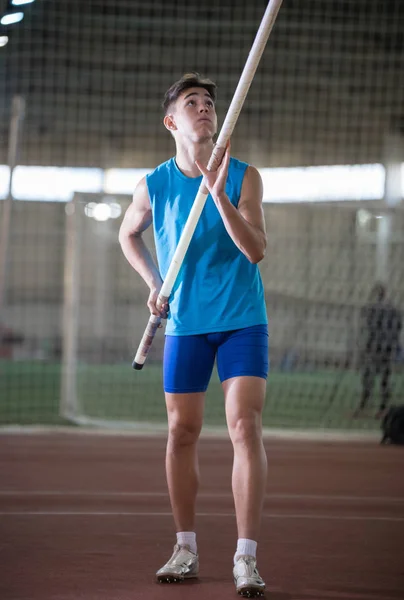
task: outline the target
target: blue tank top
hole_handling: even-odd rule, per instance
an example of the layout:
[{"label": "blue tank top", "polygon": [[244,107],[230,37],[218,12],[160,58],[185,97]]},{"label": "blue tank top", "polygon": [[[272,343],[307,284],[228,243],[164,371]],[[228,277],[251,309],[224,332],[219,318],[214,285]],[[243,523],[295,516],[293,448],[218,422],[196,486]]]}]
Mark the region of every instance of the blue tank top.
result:
[{"label": "blue tank top", "polygon": [[[170,310],[165,334],[178,336],[228,331],[267,323],[264,292],[258,266],[251,263],[237,247],[227,232],[214,201],[209,194],[169,300]],[[153,216],[154,234],[160,274],[164,279],[203,177],[189,178],[181,172],[173,158],[159,166],[146,178]],[[226,188],[226,192],[233,205],[237,207],[247,164],[231,158]]]}]

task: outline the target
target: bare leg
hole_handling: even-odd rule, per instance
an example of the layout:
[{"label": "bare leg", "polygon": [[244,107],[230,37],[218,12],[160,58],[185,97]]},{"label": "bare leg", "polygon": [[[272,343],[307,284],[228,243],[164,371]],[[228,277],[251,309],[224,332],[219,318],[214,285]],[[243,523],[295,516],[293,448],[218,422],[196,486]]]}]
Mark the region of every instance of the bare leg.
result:
[{"label": "bare leg", "polygon": [[199,472],[197,452],[197,445],[203,421],[204,393],[176,394],[166,393],[166,401],[169,430],[166,453],[166,473],[171,504],[177,532],[182,531],[195,531],[195,508],[196,498],[199,482]]},{"label": "bare leg", "polygon": [[229,379],[223,382],[227,423],[234,451],[232,482],[239,538],[245,538],[257,541],[259,532],[267,475],[267,459],[262,439],[262,411],[265,398],[266,382],[263,378],[242,376]]}]

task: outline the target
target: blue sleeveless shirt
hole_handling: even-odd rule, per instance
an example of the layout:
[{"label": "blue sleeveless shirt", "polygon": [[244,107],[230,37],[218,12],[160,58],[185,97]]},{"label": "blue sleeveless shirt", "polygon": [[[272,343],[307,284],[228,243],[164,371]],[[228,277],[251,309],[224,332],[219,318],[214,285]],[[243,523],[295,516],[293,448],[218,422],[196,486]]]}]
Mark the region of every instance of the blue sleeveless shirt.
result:
[{"label": "blue sleeveless shirt", "polygon": [[[227,232],[213,199],[209,194],[169,300],[170,310],[165,334],[179,336],[228,331],[267,323],[264,292],[258,266],[251,263],[237,247]],[[158,263],[161,276],[164,280],[174,253],[203,177],[189,178],[181,172],[173,158],[159,166],[146,177],[153,217],[154,233]],[[226,188],[226,192],[232,204],[237,207],[247,164],[231,157]]]}]

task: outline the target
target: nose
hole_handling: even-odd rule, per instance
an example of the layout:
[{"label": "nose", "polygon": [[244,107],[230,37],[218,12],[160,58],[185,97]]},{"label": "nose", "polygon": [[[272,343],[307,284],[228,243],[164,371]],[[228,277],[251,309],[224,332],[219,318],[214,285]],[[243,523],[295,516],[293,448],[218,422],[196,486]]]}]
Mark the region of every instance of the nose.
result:
[{"label": "nose", "polygon": [[209,111],[209,107],[208,106],[204,104],[200,104],[199,111],[201,113],[207,112],[206,113]]}]

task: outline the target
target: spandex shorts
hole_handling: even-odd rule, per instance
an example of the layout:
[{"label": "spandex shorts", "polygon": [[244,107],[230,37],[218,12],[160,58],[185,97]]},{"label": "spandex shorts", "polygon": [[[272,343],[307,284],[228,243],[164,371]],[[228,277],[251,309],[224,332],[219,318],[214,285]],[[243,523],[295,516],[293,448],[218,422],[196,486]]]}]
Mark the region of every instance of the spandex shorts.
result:
[{"label": "spandex shorts", "polygon": [[267,379],[269,366],[268,351],[268,325],[257,325],[241,329],[223,332],[184,336],[166,336],[164,354],[163,374],[164,378],[164,390],[169,393],[189,393],[206,391],[210,380],[216,358],[219,377],[221,382],[233,377],[244,376],[253,376]]}]

